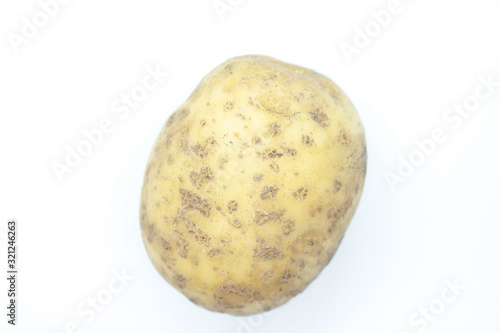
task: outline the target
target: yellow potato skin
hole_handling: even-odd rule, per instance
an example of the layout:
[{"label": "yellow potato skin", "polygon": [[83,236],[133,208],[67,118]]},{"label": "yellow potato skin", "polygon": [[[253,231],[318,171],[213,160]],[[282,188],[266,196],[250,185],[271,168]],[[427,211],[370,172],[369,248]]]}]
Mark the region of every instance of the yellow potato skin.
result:
[{"label": "yellow potato skin", "polygon": [[145,174],[140,211],[141,228],[146,249],[155,267],[165,279],[193,302],[210,310],[237,315],[249,315],[269,310],[283,304],[306,288],[331,259],[353,215],[361,195],[366,171],[366,149],[364,131],[357,113],[351,102],[336,84],[316,72],[263,56],[244,56],[228,60],[206,76],[188,99],[168,120],[155,143]]}]

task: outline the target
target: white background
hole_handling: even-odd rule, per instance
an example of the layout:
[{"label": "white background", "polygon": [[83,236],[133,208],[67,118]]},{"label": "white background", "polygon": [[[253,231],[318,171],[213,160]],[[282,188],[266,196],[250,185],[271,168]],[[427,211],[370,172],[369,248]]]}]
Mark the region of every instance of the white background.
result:
[{"label": "white background", "polygon": [[[232,10],[219,17],[211,0],[189,1],[71,0],[61,8],[39,31],[16,49],[8,38],[21,33],[25,22],[42,10],[37,0],[0,1],[0,222],[4,233],[8,218],[19,220],[19,291],[18,326],[6,325],[7,283],[0,272],[0,332],[73,332],[64,328],[75,321],[80,332],[366,332],[500,332],[500,227],[499,88],[455,129],[442,119],[447,109],[473,95],[481,77],[500,80],[500,1],[401,0],[401,11],[348,61],[341,49],[342,42],[353,44],[357,31],[374,20],[370,13],[387,8],[390,1],[295,1],[233,0]],[[160,277],[147,257],[140,234],[138,212],[143,173],[152,144],[167,118],[187,97],[205,74],[229,57],[259,53],[317,70],[337,82],[356,105],[366,130],[369,159],[367,181],[357,213],[334,259],[305,291],[286,304],[262,316],[241,318],[210,312],[191,303]],[[74,147],[85,138],[81,131],[95,129],[103,118],[111,118],[115,127],[84,160],[59,182],[51,164],[65,161],[67,146]],[[398,172],[400,156],[407,159],[417,148],[415,141],[430,138],[434,129],[443,128],[448,138],[392,192],[385,174]],[[113,102],[142,82],[148,67],[159,67],[170,75],[122,120],[112,110]],[[92,318],[80,315],[77,308],[95,296],[104,294],[115,273],[123,270],[134,279]],[[444,310],[438,307],[448,279],[466,287]],[[423,330],[409,320],[431,304],[441,310]],[[1,239],[0,270],[6,272],[5,239]]]}]

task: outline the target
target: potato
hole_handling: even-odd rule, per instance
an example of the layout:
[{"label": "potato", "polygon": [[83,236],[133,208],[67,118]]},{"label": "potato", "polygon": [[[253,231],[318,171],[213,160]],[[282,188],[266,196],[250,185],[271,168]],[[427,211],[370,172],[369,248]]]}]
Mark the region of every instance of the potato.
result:
[{"label": "potato", "polygon": [[363,187],[366,169],[366,148],[363,128],[355,108],[340,88],[327,78],[313,71],[263,56],[244,56],[228,60],[205,77],[184,104],[168,119],[155,144],[145,173],[140,214],[142,234],[147,251],[154,265],[164,279],[195,303],[207,309],[237,315],[249,315],[269,310],[283,304],[306,288],[332,258],[357,206]]}]

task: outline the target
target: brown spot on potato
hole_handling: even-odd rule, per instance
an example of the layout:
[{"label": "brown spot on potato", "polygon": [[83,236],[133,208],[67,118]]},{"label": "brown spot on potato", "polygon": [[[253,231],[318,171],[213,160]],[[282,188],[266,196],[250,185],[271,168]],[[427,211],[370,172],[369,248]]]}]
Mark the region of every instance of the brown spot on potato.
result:
[{"label": "brown spot on potato", "polygon": [[349,199],[348,201],[341,205],[332,207],[327,211],[327,218],[330,220],[338,220],[344,217],[351,205],[352,199]]},{"label": "brown spot on potato", "polygon": [[147,241],[150,243],[152,243],[155,238],[157,234],[156,228],[155,224],[152,224],[148,226]]},{"label": "brown spot on potato", "polygon": [[302,138],[302,143],[308,146],[312,146],[314,143],[314,139],[307,135],[303,135]]},{"label": "brown spot on potato", "polygon": [[203,216],[208,217],[210,216],[211,208],[210,204],[209,204],[208,200],[204,199],[197,195],[192,192],[185,189],[180,189],[181,199],[181,203],[184,208],[190,210],[196,210],[200,212]]},{"label": "brown spot on potato", "polygon": [[262,143],[262,139],[259,137],[258,136],[254,136],[253,138],[252,136],[252,143],[255,145],[257,145]]},{"label": "brown spot on potato", "polygon": [[269,127],[268,132],[270,136],[274,137],[280,134],[281,134],[281,126],[279,123],[275,122],[274,122],[269,125]]},{"label": "brown spot on potato", "polygon": [[171,253],[163,252],[164,253],[160,253],[160,257],[161,261],[165,264],[168,269],[172,270],[173,266],[175,265],[176,259]]},{"label": "brown spot on potato", "polygon": [[258,294],[258,292],[254,290],[251,290],[242,286],[229,282],[224,285],[219,287],[218,292],[213,294],[214,299],[217,305],[221,310],[225,310],[230,309],[234,311],[238,310],[237,314],[238,313],[243,314],[242,310],[246,304],[250,304],[254,302]]},{"label": "brown spot on potato", "polygon": [[238,210],[238,204],[235,200],[231,200],[227,205],[227,209],[229,213],[232,213]]},{"label": "brown spot on potato", "polygon": [[230,101],[227,101],[224,105],[224,111],[230,111],[234,109],[234,102]]},{"label": "brown spot on potato", "polygon": [[322,243],[324,236],[319,237],[313,236],[307,236],[314,233],[310,232],[304,235],[297,238],[293,248],[295,252],[303,254],[307,256],[313,256],[318,257],[322,253],[323,249]]},{"label": "brown spot on potato", "polygon": [[338,142],[342,145],[347,146],[351,144],[351,139],[349,138],[344,130],[341,130],[338,137]]},{"label": "brown spot on potato", "polygon": [[188,255],[189,251],[189,241],[186,240],[178,230],[174,230],[173,235],[173,237],[176,241],[176,247],[178,255],[182,258],[186,259]]},{"label": "brown spot on potato", "polygon": [[202,167],[199,173],[193,171],[190,173],[190,177],[191,181],[195,187],[199,189],[200,188],[205,184],[214,179],[214,177],[211,169],[207,167]]},{"label": "brown spot on potato", "polygon": [[278,191],[279,191],[279,187],[275,185],[265,185],[261,190],[260,194],[260,198],[263,200],[273,199],[275,198]]},{"label": "brown spot on potato", "polygon": [[254,215],[254,222],[255,222],[260,226],[265,224],[270,221],[280,221],[284,214],[285,210],[282,210],[270,212],[266,212],[258,210],[255,210]]},{"label": "brown spot on potato", "polygon": [[342,188],[342,184],[339,180],[335,180],[333,186],[333,193],[335,194],[339,192]]},{"label": "brown spot on potato", "polygon": [[311,119],[317,123],[319,125],[323,127],[328,127],[330,124],[329,119],[325,113],[318,107],[313,111],[308,113],[311,115]]},{"label": "brown spot on potato", "polygon": [[292,272],[289,270],[285,270],[282,275],[281,275],[279,280],[278,283],[289,283],[293,276]]},{"label": "brown spot on potato", "polygon": [[284,149],[286,155],[291,156],[292,156],[292,157],[297,155],[297,150],[295,148],[291,148],[286,147],[282,148]]},{"label": "brown spot on potato", "polygon": [[173,124],[177,122],[181,121],[188,117],[190,113],[190,110],[186,108],[185,108],[178,110],[171,115],[167,121],[167,122],[166,126],[169,127]]},{"label": "brown spot on potato", "polygon": [[240,285],[231,283],[226,284],[219,287],[219,291],[223,294],[233,294],[239,296],[241,296],[247,298],[253,298],[256,293],[256,292]]},{"label": "brown spot on potato", "polygon": [[216,140],[212,137],[211,137],[207,139],[203,145],[199,143],[198,143],[191,147],[191,152],[193,152],[195,156],[199,157],[199,158],[203,159],[209,154],[211,149],[217,144]]},{"label": "brown spot on potato", "polygon": [[306,199],[308,193],[308,189],[302,187],[297,190],[297,191],[292,193],[292,194],[295,199],[301,201]]},{"label": "brown spot on potato", "polygon": [[297,151],[295,148],[291,148],[282,146],[283,147],[277,148],[268,148],[266,149],[262,152],[257,152],[258,156],[264,160],[271,159],[280,158],[283,156],[292,156],[292,157],[297,155]]},{"label": "brown spot on potato", "polygon": [[253,178],[254,182],[261,182],[263,178],[264,175],[261,173],[256,174]]},{"label": "brown spot on potato", "polygon": [[275,162],[272,162],[269,166],[272,171],[277,174],[281,171],[280,170],[279,164],[274,161]]},{"label": "brown spot on potato", "polygon": [[284,153],[284,152],[279,150],[275,148],[267,148],[264,152],[260,152],[258,153],[264,160],[269,159],[282,157]]},{"label": "brown spot on potato", "polygon": [[267,245],[265,244],[261,244],[261,245],[253,249],[253,257],[257,259],[272,260],[282,260],[283,258],[283,254],[281,250],[276,246]]},{"label": "brown spot on potato", "polygon": [[206,149],[199,143],[195,144],[197,145],[192,146],[191,151],[192,149],[192,153],[193,151],[195,155],[201,158],[202,158],[206,157],[207,153]]},{"label": "brown spot on potato", "polygon": [[241,224],[242,225],[240,221],[236,220],[230,220],[229,222],[233,227],[237,228],[241,228]]},{"label": "brown spot on potato", "polygon": [[181,289],[183,289],[186,287],[187,279],[186,277],[181,274],[176,274],[172,276],[173,283],[178,287]]},{"label": "brown spot on potato", "polygon": [[179,120],[183,120],[189,116],[190,114],[190,110],[186,108],[184,108],[179,111],[176,111],[180,114],[178,114],[178,118]]},{"label": "brown spot on potato", "polygon": [[171,137],[172,137],[172,141],[175,142],[184,154],[189,155],[190,153],[189,147],[190,141],[190,130],[189,123],[188,125],[184,125],[178,130],[180,131],[169,131],[167,135]]},{"label": "brown spot on potato", "polygon": [[198,256],[194,256],[193,258],[192,256],[192,265],[196,267],[197,266],[199,265],[200,260]]},{"label": "brown spot on potato", "polygon": [[208,251],[207,256],[210,258],[212,258],[218,255],[222,254],[222,249],[218,248],[214,249],[210,249],[212,250]]},{"label": "brown spot on potato", "polygon": [[276,272],[273,270],[266,270],[262,272],[261,279],[264,283],[268,283],[275,275],[276,277]]},{"label": "brown spot on potato", "polygon": [[152,163],[149,163],[146,169],[145,173],[145,177],[148,178],[150,177],[151,172],[155,166],[156,163],[154,162],[150,162]]},{"label": "brown spot on potato", "polygon": [[191,221],[189,217],[187,216],[185,211],[183,210],[179,210],[181,211],[178,211],[176,216],[174,217],[173,222],[174,227],[176,227],[180,224],[184,224],[187,225],[191,223]]},{"label": "brown spot on potato", "polygon": [[219,169],[223,170],[225,169],[225,165],[228,164],[228,160],[227,157],[221,157],[217,160],[219,161]]},{"label": "brown spot on potato", "polygon": [[207,247],[210,247],[211,238],[197,226],[185,212],[186,211],[180,211],[174,219],[174,224],[176,227],[180,225],[184,228],[189,235],[193,236],[198,243]]},{"label": "brown spot on potato", "polygon": [[321,213],[323,208],[320,206],[318,206],[314,208],[309,211],[309,213],[311,217],[315,217],[316,215]]},{"label": "brown spot on potato", "polygon": [[285,236],[287,236],[294,232],[295,230],[295,222],[291,220],[287,220],[283,222],[282,227],[282,231]]},{"label": "brown spot on potato", "polygon": [[170,251],[172,248],[170,243],[163,238],[161,238],[161,245],[164,251]]},{"label": "brown spot on potato", "polygon": [[165,138],[164,142],[165,148],[169,149],[172,143],[172,139],[173,135],[172,133],[168,133]]},{"label": "brown spot on potato", "polygon": [[194,236],[197,242],[207,247],[210,247],[210,242],[211,238],[205,233],[199,229],[194,229],[189,232],[195,235]]}]

